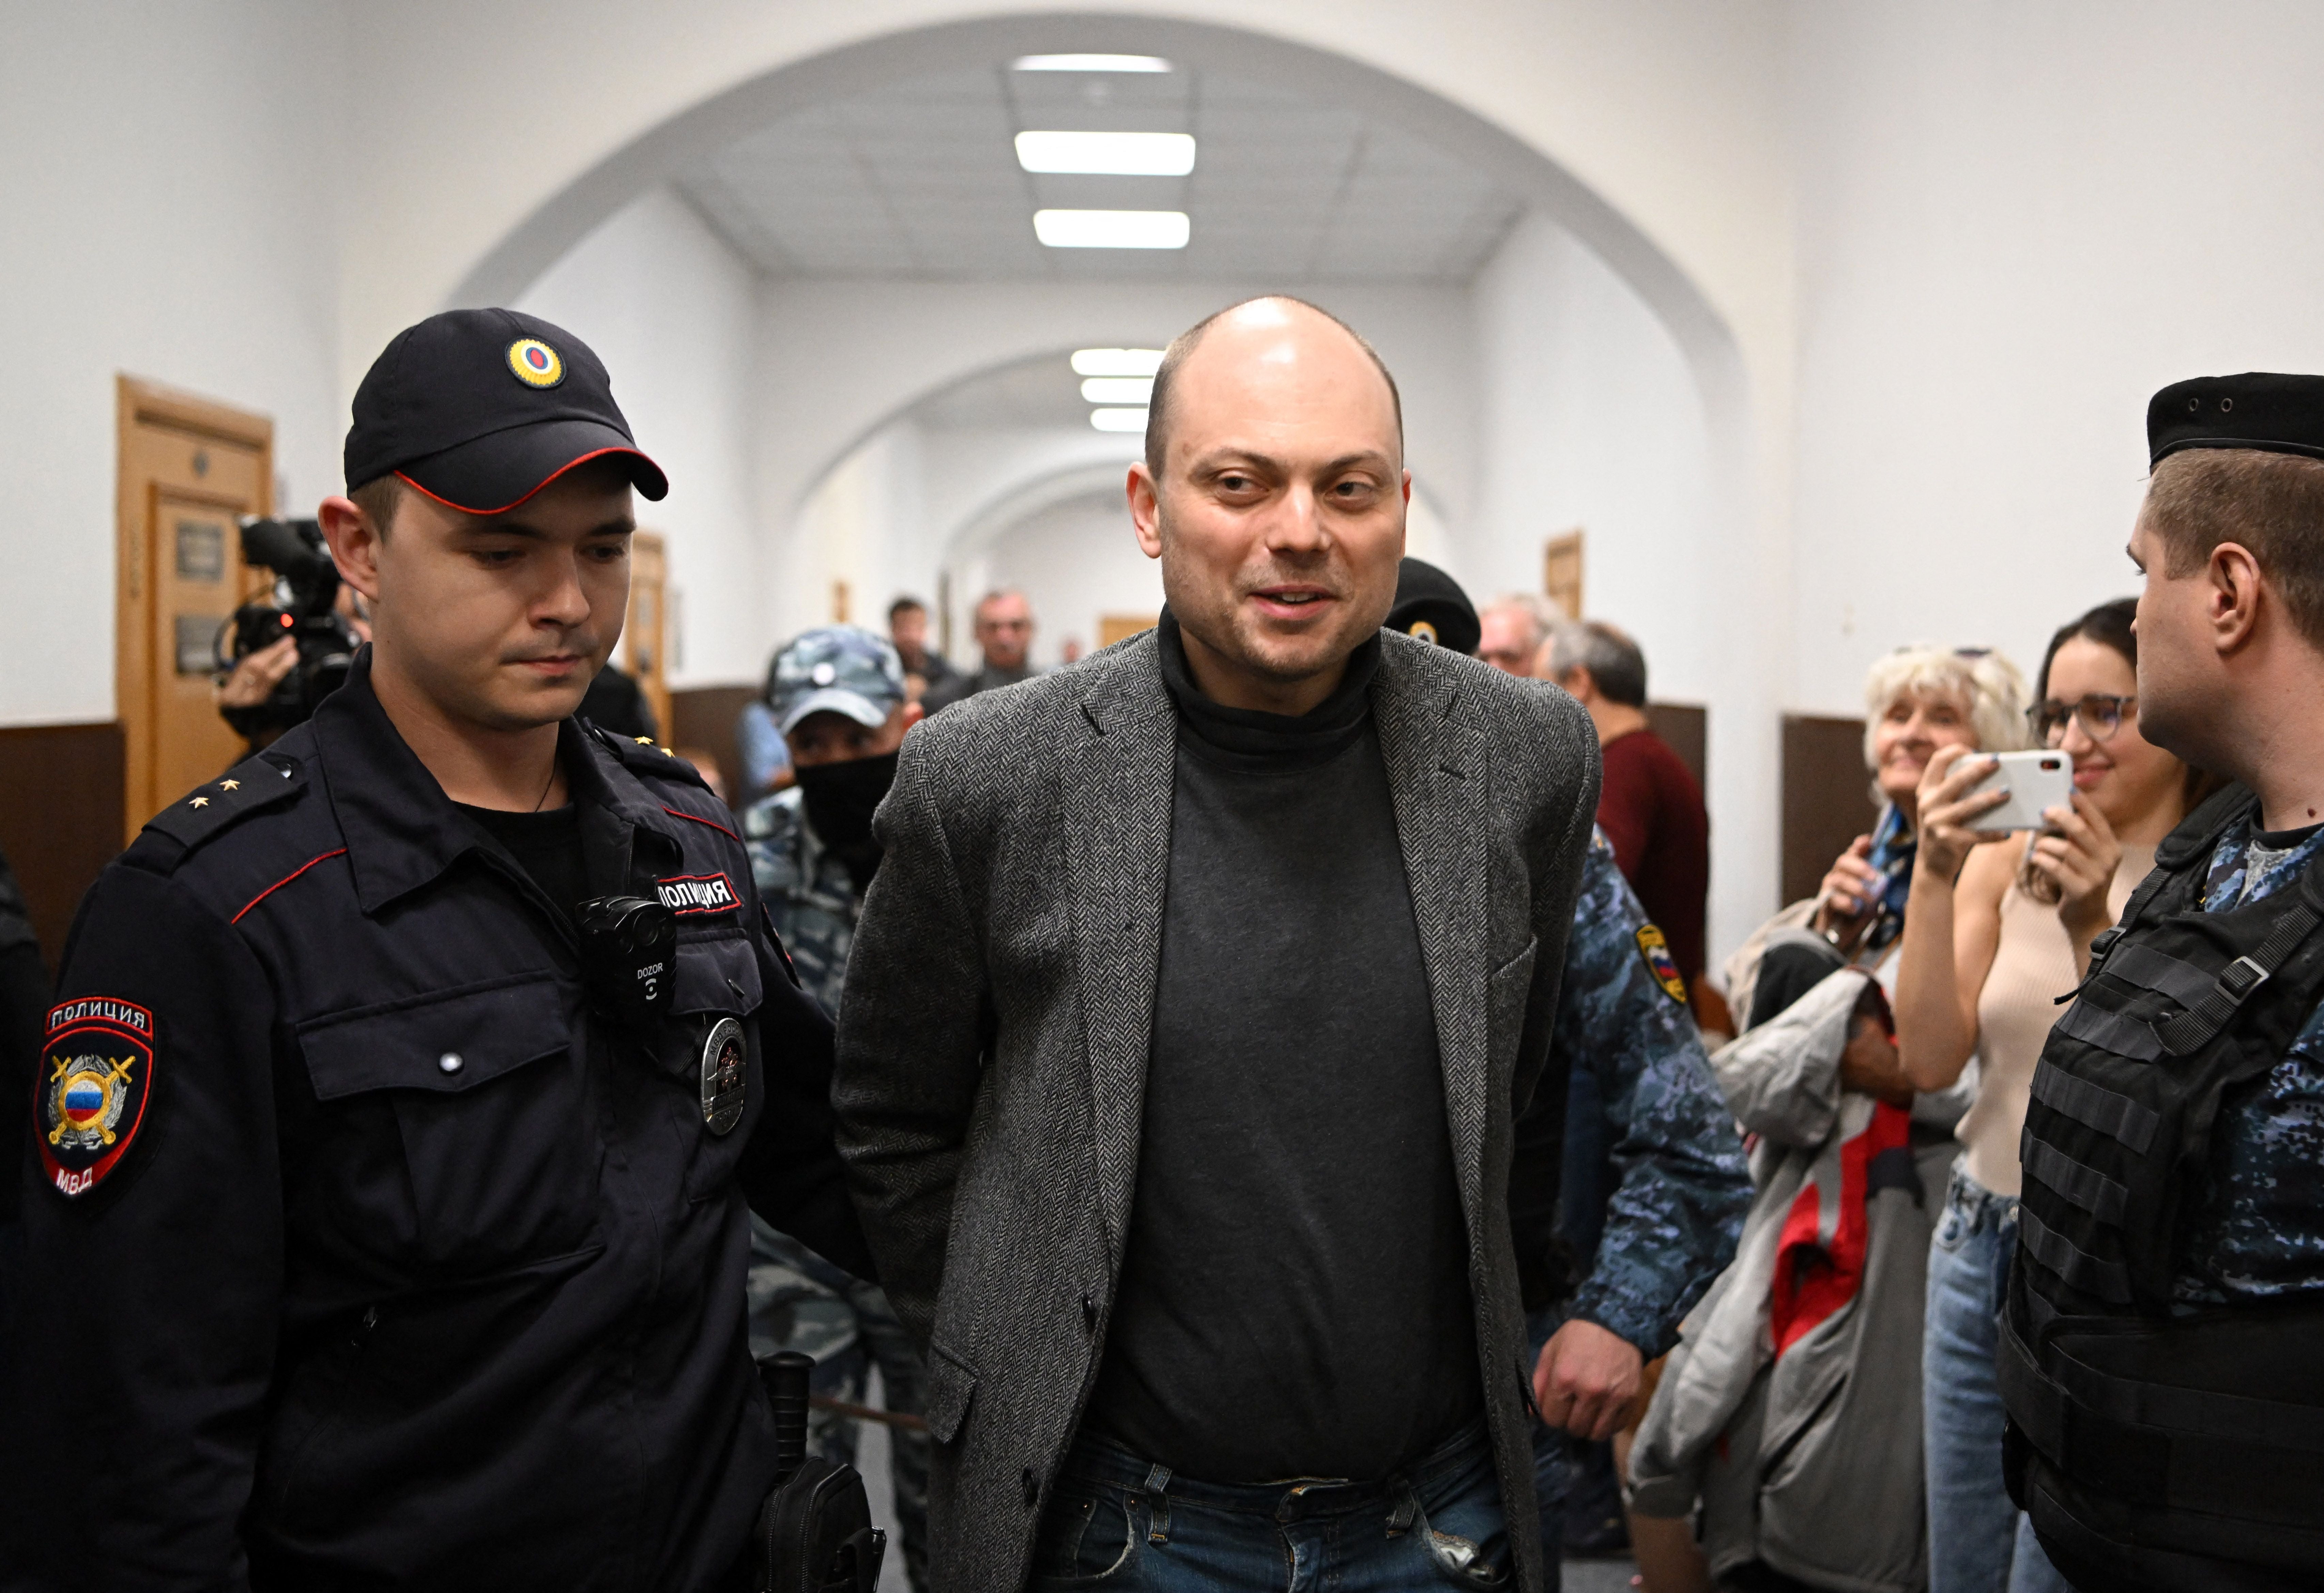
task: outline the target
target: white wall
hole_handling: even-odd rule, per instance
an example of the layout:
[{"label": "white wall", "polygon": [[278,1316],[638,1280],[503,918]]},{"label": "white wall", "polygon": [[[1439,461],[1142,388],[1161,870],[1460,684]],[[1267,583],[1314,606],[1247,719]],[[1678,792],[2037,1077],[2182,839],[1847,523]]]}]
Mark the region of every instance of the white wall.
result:
[{"label": "white wall", "polygon": [[277,472],[289,490],[279,508],[303,514],[340,484],[339,454],[346,421],[336,355],[340,105],[334,91],[346,64],[337,7],[293,0],[216,0],[204,5],[115,2],[99,5],[9,5],[0,17],[0,469],[11,484],[0,539],[0,723],[70,722],[114,717],[115,373],[146,377],[275,418]]},{"label": "white wall", "polygon": [[764,672],[765,640],[753,603],[761,547],[752,502],[757,286],[755,272],[673,191],[658,188],[613,216],[541,278],[514,306],[572,331],[599,355],[613,377],[614,394],[639,444],[667,472],[671,488],[662,502],[637,504],[641,526],[666,535],[679,636],[672,650],[672,685],[749,680]]},{"label": "white wall", "polygon": [[1797,84],[1801,258],[1797,518],[1790,698],[1799,707],[1856,714],[1864,669],[1877,654],[1916,638],[2001,646],[2031,671],[2051,630],[2094,603],[2136,588],[2122,548],[2144,485],[2144,406],[2156,388],[2185,376],[2249,370],[2324,371],[2324,9],[2304,3],[2184,5],[2090,0],[1903,6],[1818,2],[1803,6]]},{"label": "white wall", "polygon": [[1763,614],[1744,598],[1741,539],[1714,512],[1710,433],[1695,378],[1667,329],[1595,254],[1546,219],[1528,216],[1489,262],[1475,285],[1480,479],[1475,521],[1458,538],[1465,576],[1480,602],[1504,591],[1541,591],[1544,541],[1576,526],[1585,530],[1584,617],[1617,622],[1637,637],[1649,661],[1650,688],[1656,700],[1705,704],[1710,709],[1709,792],[1713,833],[1710,936],[1716,953],[1733,948],[1766,915],[1775,889],[1777,723],[1769,669],[1751,668],[1755,650],[1769,650]]}]

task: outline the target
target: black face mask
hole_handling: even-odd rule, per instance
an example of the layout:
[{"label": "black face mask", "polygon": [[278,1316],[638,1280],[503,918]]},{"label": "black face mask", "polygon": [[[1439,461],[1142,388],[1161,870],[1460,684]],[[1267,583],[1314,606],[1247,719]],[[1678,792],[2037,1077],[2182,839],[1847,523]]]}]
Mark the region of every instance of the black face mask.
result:
[{"label": "black face mask", "polygon": [[859,892],[867,889],[881,858],[881,849],[872,836],[872,824],[875,809],[892,786],[898,761],[897,753],[798,768],[797,777],[808,820],[819,840],[844,862]]}]

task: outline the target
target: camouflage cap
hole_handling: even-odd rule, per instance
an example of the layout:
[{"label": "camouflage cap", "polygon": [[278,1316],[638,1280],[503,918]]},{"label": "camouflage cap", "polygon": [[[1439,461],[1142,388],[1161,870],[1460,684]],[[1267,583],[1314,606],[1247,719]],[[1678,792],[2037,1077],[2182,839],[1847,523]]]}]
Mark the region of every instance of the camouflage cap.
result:
[{"label": "camouflage cap", "polygon": [[835,624],[806,631],[784,646],[775,660],[770,705],[781,731],[787,734],[807,717],[819,712],[838,712],[867,728],[878,727],[906,697],[901,660],[889,641],[860,627]]}]

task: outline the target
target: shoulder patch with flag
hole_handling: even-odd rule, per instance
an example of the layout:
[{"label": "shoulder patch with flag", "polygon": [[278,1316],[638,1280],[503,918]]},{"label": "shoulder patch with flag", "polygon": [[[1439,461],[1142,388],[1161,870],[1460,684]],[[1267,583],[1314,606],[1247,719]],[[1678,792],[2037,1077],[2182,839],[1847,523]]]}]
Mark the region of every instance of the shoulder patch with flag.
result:
[{"label": "shoulder patch with flag", "polygon": [[1666,939],[1659,926],[1646,923],[1636,931],[1636,940],[1640,953],[1657,984],[1675,1002],[1683,1006],[1688,1001],[1685,983],[1669,951]]},{"label": "shoulder patch with flag", "polygon": [[49,1012],[36,1106],[35,1136],[46,1175],[54,1188],[66,1197],[78,1197],[97,1187],[117,1168],[143,1127],[151,1100],[157,1055],[152,1012],[139,1005],[117,999],[91,996],[60,1003]]}]

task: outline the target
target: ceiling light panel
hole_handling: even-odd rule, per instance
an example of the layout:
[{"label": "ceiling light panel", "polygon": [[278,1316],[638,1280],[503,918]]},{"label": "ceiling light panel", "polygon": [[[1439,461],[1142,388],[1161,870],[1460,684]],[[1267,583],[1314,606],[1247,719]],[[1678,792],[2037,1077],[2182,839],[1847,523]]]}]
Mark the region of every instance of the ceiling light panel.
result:
[{"label": "ceiling light panel", "polygon": [[1171,210],[1043,209],[1034,212],[1035,235],[1042,244],[1053,248],[1121,249],[1178,249],[1185,247],[1190,238],[1190,221],[1185,212]]},{"label": "ceiling light panel", "polygon": [[1083,401],[1094,404],[1147,405],[1150,399],[1154,381],[1149,377],[1091,377],[1083,381],[1080,391]]},{"label": "ceiling light panel", "polygon": [[1012,61],[1012,70],[1032,72],[1088,72],[1148,74],[1168,73],[1173,68],[1167,59],[1153,56],[1097,53],[1026,55]]},{"label": "ceiling light panel", "polygon": [[1193,136],[1180,133],[1042,130],[1018,132],[1014,143],[1019,164],[1026,172],[1180,177],[1194,170],[1197,145]]},{"label": "ceiling light panel", "polygon": [[1157,372],[1164,354],[1163,350],[1139,348],[1087,348],[1074,351],[1070,357],[1071,368],[1076,375],[1110,377],[1120,376],[1151,377]]},{"label": "ceiling light panel", "polygon": [[1091,411],[1090,423],[1094,429],[1107,433],[1142,434],[1146,429],[1148,412],[1146,408],[1099,408]]}]

